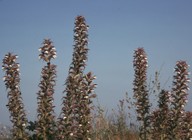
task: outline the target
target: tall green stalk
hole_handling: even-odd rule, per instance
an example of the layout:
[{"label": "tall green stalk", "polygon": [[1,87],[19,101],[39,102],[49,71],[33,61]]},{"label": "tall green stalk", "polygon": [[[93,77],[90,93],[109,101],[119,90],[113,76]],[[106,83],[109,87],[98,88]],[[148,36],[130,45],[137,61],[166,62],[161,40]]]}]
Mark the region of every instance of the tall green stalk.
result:
[{"label": "tall green stalk", "polygon": [[20,65],[16,61],[18,57],[18,56],[11,53],[7,53],[9,54],[6,54],[3,60],[3,63],[2,68],[5,72],[5,76],[3,77],[8,94],[8,101],[7,108],[9,109],[11,122],[13,123],[13,127],[12,131],[13,137],[14,140],[27,140],[28,138],[28,136],[26,132],[25,133],[25,129],[27,125],[27,120],[25,112],[23,102],[22,104],[22,100],[20,88],[20,72],[19,74],[20,68],[19,70]]},{"label": "tall green stalk", "polygon": [[147,68],[148,64],[147,60],[147,56],[143,48],[137,48],[139,49],[135,50],[134,55],[133,65],[135,73],[134,76],[135,78],[133,83],[134,87],[133,89],[134,95],[135,100],[136,98],[136,104],[135,102],[137,115],[137,120],[140,122],[139,133],[140,140],[147,140],[149,136],[150,117],[149,112],[150,108],[149,101],[149,97],[147,87]]}]

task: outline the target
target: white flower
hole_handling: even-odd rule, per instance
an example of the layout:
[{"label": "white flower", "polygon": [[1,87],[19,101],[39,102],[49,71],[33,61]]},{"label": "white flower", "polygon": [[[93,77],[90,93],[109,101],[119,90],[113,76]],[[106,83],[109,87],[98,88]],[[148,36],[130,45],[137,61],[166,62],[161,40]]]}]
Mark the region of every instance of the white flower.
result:
[{"label": "white flower", "polygon": [[43,48],[39,48],[38,51],[41,51],[42,49]]},{"label": "white flower", "polygon": [[42,92],[39,93],[41,94],[39,95],[44,96],[44,93]]},{"label": "white flower", "polygon": [[63,119],[64,119],[68,118],[64,116]]},{"label": "white flower", "polygon": [[74,34],[74,36],[78,37],[79,35],[78,34]]},{"label": "white flower", "polygon": [[82,27],[85,27],[85,24],[81,24]]},{"label": "white flower", "polygon": [[48,51],[43,52],[46,54],[48,54]]},{"label": "white flower", "polygon": [[88,96],[83,97],[86,99],[87,99],[90,97]]},{"label": "white flower", "polygon": [[70,133],[70,136],[73,136],[73,133]]},{"label": "white flower", "polygon": [[55,55],[53,55],[54,60],[57,56]]},{"label": "white flower", "polygon": [[81,40],[86,41],[87,41],[87,38],[85,38]]},{"label": "white flower", "polygon": [[3,81],[7,80],[6,79],[6,77],[3,77]]},{"label": "white flower", "polygon": [[79,124],[79,127],[82,127],[82,124]]},{"label": "white flower", "polygon": [[24,127],[27,125],[24,123],[21,125]]},{"label": "white flower", "polygon": [[94,75],[93,79],[97,79],[96,75],[95,77]]}]

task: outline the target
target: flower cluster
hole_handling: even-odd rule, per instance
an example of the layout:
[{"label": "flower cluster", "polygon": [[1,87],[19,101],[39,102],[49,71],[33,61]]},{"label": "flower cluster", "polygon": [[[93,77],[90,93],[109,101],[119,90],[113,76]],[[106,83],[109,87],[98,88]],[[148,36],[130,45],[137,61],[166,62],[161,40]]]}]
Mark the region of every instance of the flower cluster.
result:
[{"label": "flower cluster", "polygon": [[136,100],[136,104],[135,102],[137,115],[137,120],[141,122],[140,131],[140,138],[141,140],[145,140],[147,137],[149,129],[149,110],[150,108],[148,96],[147,84],[146,79],[147,81],[147,69],[148,65],[147,58],[146,54],[143,48],[137,48],[139,49],[135,50],[134,55],[133,65],[135,72],[135,78],[133,83],[134,87],[133,89],[134,93],[134,97]]},{"label": "flower cluster", "polygon": [[85,18],[82,16],[77,16],[77,18],[75,20],[74,37],[74,43],[75,41],[74,47],[74,51],[73,56],[72,67],[74,67],[75,68],[70,70],[77,74],[78,73],[82,73],[86,65],[88,49],[87,47],[88,43],[88,25],[86,25]]},{"label": "flower cluster", "polygon": [[93,83],[93,81],[96,77],[90,72],[84,76],[84,80],[82,81],[81,90],[81,95],[79,104],[78,109],[79,107],[78,114],[80,115],[79,120],[79,125],[78,134],[81,134],[83,139],[87,139],[90,138],[91,123],[90,123],[92,118],[91,117],[91,108],[93,108],[92,103],[92,98],[95,98],[96,96],[96,94],[94,94],[94,89],[96,88],[96,84]]},{"label": "flower cluster", "polygon": [[183,125],[180,127],[182,127],[181,130],[182,138],[185,139],[190,139],[188,140],[192,139],[192,112],[190,112],[186,111],[183,117]]},{"label": "flower cluster", "polygon": [[7,89],[12,89],[17,88],[17,90],[20,82],[20,79],[19,74],[20,76],[19,69],[20,71],[19,67],[20,67],[19,63],[16,63],[16,59],[19,57],[16,55],[14,55],[10,53],[6,54],[3,60],[3,63],[2,70],[6,71],[6,73],[4,77],[3,78],[4,81]]},{"label": "flower cluster", "polygon": [[19,88],[20,82],[20,77],[19,69],[20,65],[16,61],[18,57],[18,56],[11,53],[7,53],[9,54],[6,54],[3,60],[3,63],[2,68],[5,72],[5,76],[3,78],[6,87],[8,92],[8,98],[9,100],[7,106],[11,115],[10,114],[11,121],[13,124],[13,138],[16,139],[20,139],[24,140],[27,139],[27,134],[25,131],[25,130],[27,123],[26,115],[24,110],[24,106],[22,102],[20,87]]},{"label": "flower cluster", "polygon": [[39,59],[42,59],[46,62],[50,62],[52,60],[50,59],[55,59],[57,57],[56,53],[56,49],[55,48],[52,44],[52,43],[50,39],[45,39],[43,43],[43,46],[39,48],[39,50],[41,53],[39,55]]},{"label": "flower cluster", "polygon": [[189,88],[188,83],[190,82],[188,68],[189,67],[185,61],[177,61],[175,69],[175,74],[173,78],[174,78],[172,91],[174,92],[172,94],[173,98],[173,102],[174,102],[179,104],[173,104],[173,107],[179,109],[177,113],[182,112],[188,100],[187,99],[188,92]]}]

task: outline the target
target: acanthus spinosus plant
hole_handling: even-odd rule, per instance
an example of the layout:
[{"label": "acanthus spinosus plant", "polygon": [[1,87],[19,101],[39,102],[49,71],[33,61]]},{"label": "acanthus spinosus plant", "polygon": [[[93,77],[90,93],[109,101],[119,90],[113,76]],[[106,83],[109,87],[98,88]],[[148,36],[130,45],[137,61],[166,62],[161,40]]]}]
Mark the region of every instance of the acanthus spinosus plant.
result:
[{"label": "acanthus spinosus plant", "polygon": [[26,115],[22,101],[21,93],[20,88],[20,68],[19,70],[20,65],[16,61],[18,57],[18,56],[11,53],[7,53],[9,54],[6,54],[3,60],[3,63],[2,68],[5,72],[5,76],[3,78],[6,88],[8,92],[8,102],[7,106],[9,110],[10,114],[10,118],[12,123],[13,123],[13,127],[12,131],[13,137],[14,140],[27,140],[28,136],[26,132],[25,133],[25,129],[27,125],[27,120]]},{"label": "acanthus spinosus plant", "polygon": [[75,20],[74,37],[74,50],[73,55],[72,62],[69,69],[69,73],[67,79],[65,83],[66,87],[66,88],[64,92],[67,95],[63,97],[63,105],[61,114],[59,120],[58,118],[58,122],[59,128],[58,126],[59,138],[57,139],[71,140],[78,139],[76,138],[83,139],[88,139],[90,134],[91,126],[90,121],[91,117],[90,112],[91,114],[91,102],[92,104],[91,98],[96,96],[94,95],[96,94],[92,94],[96,86],[97,85],[93,83],[93,81],[96,77],[90,72],[86,75],[84,74],[84,70],[86,65],[88,49],[87,47],[88,45],[88,26],[85,21],[85,18],[82,16],[77,16]]},{"label": "acanthus spinosus plant", "polygon": [[187,97],[189,88],[189,84],[188,86],[190,80],[189,77],[189,65],[185,62],[187,61],[177,61],[176,65],[174,70],[175,74],[173,77],[173,85],[171,97],[172,98],[171,103],[171,112],[169,113],[170,117],[169,115],[168,126],[169,126],[167,131],[168,133],[169,139],[173,139],[177,140],[182,138],[183,135],[181,129],[180,129],[183,124],[183,119],[185,115],[185,106],[188,100]]},{"label": "acanthus spinosus plant", "polygon": [[133,86],[134,98],[136,99],[135,106],[136,104],[137,119],[140,123],[139,131],[139,136],[141,140],[147,140],[148,136],[149,136],[150,122],[150,117],[149,112],[150,108],[149,101],[149,96],[147,88],[147,66],[148,68],[147,56],[143,48],[137,48],[139,49],[135,50],[134,55],[133,65],[135,73],[134,76],[135,78],[133,84],[134,88]]},{"label": "acanthus spinosus plant", "polygon": [[56,74],[56,65],[52,64],[51,63],[51,59],[57,58],[56,57],[56,50],[52,43],[50,39],[45,39],[43,43],[43,46],[39,48],[40,53],[38,57],[48,63],[47,64],[47,65],[42,68],[41,76],[41,80],[39,84],[39,88],[40,88],[39,92],[37,93],[38,97],[37,96],[38,103],[38,107],[37,112],[38,114],[37,119],[38,117],[36,131],[38,140],[39,139],[47,140],[51,140],[54,139],[55,129],[55,118],[53,102],[54,87],[56,83],[55,84]]}]

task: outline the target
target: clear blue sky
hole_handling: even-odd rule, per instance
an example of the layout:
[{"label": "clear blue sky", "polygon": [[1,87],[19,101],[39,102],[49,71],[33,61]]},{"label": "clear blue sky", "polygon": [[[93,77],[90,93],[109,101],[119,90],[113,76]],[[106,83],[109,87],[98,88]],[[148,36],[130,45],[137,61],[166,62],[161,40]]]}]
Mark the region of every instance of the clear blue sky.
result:
[{"label": "clear blue sky", "polygon": [[[148,76],[154,76],[155,71],[162,69],[161,72],[160,81],[163,83],[170,78],[167,87],[171,85],[173,69],[177,60],[186,60],[190,66],[192,63],[192,0],[187,0],[183,1],[179,0],[98,0],[15,0],[0,0],[0,57],[2,60],[6,52],[12,52],[19,55],[18,61],[21,65],[21,87],[25,108],[29,113],[28,118],[32,120],[36,119],[37,100],[36,100],[41,69],[45,63],[38,60],[38,50],[44,38],[50,38],[53,42],[58,52],[58,56],[54,63],[58,65],[57,82],[55,97],[56,113],[60,112],[61,97],[63,96],[62,91],[65,89],[63,85],[68,73],[69,65],[71,63],[73,48],[73,36],[74,20],[77,15],[83,15],[86,19],[87,23],[90,27],[89,34],[89,59],[86,71],[93,71],[97,77],[96,83],[98,84],[96,91],[101,105],[106,108],[112,108],[116,106],[119,99],[123,98],[127,90],[131,96],[132,92],[133,70],[132,63],[134,50],[138,47],[144,47],[148,55],[149,67]],[[0,122],[5,123],[9,123],[9,114],[5,106],[8,102],[4,84],[1,79],[0,84]],[[0,71],[0,77],[3,77],[4,72]],[[192,103],[188,106],[188,110],[192,107]]]}]

